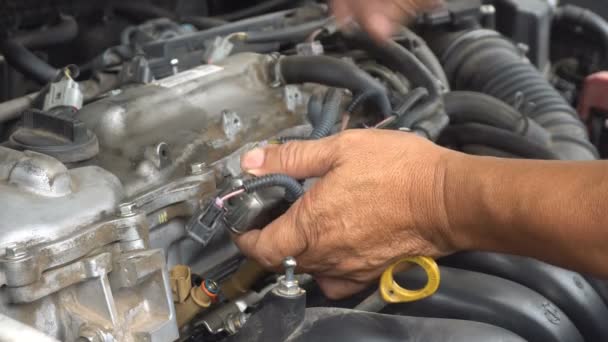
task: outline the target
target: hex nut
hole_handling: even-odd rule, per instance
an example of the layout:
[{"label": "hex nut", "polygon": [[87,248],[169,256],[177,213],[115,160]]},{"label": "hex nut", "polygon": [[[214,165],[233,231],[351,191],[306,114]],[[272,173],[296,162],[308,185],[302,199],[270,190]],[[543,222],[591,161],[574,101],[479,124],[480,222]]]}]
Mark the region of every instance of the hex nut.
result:
[{"label": "hex nut", "polygon": [[118,208],[118,212],[121,217],[127,217],[134,216],[137,212],[137,208],[136,204],[132,203],[121,203]]}]

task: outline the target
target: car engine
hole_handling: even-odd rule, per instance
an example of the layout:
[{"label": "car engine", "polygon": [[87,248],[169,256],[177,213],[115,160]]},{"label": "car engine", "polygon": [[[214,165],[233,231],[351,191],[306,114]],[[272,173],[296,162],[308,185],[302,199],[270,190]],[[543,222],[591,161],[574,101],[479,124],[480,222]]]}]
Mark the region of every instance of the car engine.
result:
[{"label": "car engine", "polygon": [[[363,304],[375,287],[340,302],[326,299],[310,275],[294,274],[295,260],[285,259],[284,274],[273,274],[241,254],[230,237],[265,225],[279,216],[311,183],[278,175],[255,178],[240,170],[240,155],[254,147],[302,139],[319,139],[349,128],[391,129],[417,134],[449,148],[476,155],[553,160],[594,160],[607,156],[608,104],[603,90],[607,88],[608,35],[607,8],[588,10],[575,0],[568,4],[545,0],[450,0],[398,31],[391,42],[381,45],[357,29],[340,32],[325,1],[194,1],[27,1],[5,0],[1,7],[0,119],[0,341],[474,341],[608,341],[608,282],[525,257],[473,251],[438,259],[442,284],[433,296],[411,303],[368,307]],[[424,274],[414,269],[395,274],[397,281],[414,285],[424,282]]]}]

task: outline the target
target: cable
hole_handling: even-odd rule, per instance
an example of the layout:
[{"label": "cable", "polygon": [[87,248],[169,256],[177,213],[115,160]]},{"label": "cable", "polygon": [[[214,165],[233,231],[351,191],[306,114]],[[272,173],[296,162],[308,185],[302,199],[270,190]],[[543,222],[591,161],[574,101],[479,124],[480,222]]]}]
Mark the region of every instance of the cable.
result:
[{"label": "cable", "polygon": [[368,91],[357,94],[356,96],[355,96],[349,105],[346,109],[346,113],[352,114],[365,102],[370,98],[373,96],[375,96],[374,92]]},{"label": "cable", "polygon": [[310,136],[310,139],[320,139],[326,137],[331,134],[332,129],[336,123],[340,115],[341,105],[343,97],[342,91],[340,89],[332,88],[327,91],[321,116],[318,123],[314,128]]},{"label": "cable", "polygon": [[245,189],[237,189],[222,197],[218,197],[215,201],[215,205],[219,208],[224,208],[226,202],[235,197],[239,196],[244,193],[245,193]]},{"label": "cable", "polygon": [[222,208],[225,201],[245,193],[251,193],[261,189],[273,187],[282,187],[285,191],[285,199],[290,202],[294,202],[304,194],[304,190],[299,182],[293,178],[282,174],[272,174],[255,178],[244,181],[242,185],[233,190],[234,191],[216,200],[216,205],[222,204]]}]

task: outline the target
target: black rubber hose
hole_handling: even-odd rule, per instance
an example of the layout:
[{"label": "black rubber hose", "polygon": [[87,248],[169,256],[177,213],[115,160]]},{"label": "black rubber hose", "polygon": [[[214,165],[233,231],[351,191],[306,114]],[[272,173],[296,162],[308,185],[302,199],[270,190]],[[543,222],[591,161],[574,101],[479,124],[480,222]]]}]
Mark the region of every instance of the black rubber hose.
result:
[{"label": "black rubber hose", "polygon": [[449,123],[449,118],[442,109],[438,112],[437,112],[412,126],[411,129],[414,132],[422,134],[428,139],[432,141],[437,141],[444,130],[448,127]]},{"label": "black rubber hose", "polygon": [[253,16],[259,15],[282,6],[284,6],[293,2],[293,0],[268,0],[256,5],[240,10],[231,12],[227,14],[216,17],[227,21],[233,21]]},{"label": "black rubber hose", "polygon": [[469,124],[451,125],[445,129],[440,139],[440,144],[449,146],[454,145],[460,146],[467,145],[484,145],[514,154],[522,158],[555,160],[559,158],[549,149],[524,136],[518,135],[509,131],[498,128],[492,126],[475,123],[467,123]]},{"label": "black rubber hose", "polygon": [[450,90],[449,80],[438,58],[422,38],[409,29],[407,28],[403,28],[400,33],[409,41],[411,50],[414,54],[433,74],[442,84],[446,91]]},{"label": "black rubber hose", "polygon": [[446,116],[445,112],[442,107],[436,106],[431,103],[425,102],[417,106],[412,107],[405,113],[401,117],[399,124],[400,126],[405,127],[413,128],[420,123],[423,122],[433,116],[440,114]]},{"label": "black rubber hose", "polygon": [[279,70],[281,79],[288,84],[317,83],[333,87],[350,89],[353,94],[359,94],[370,92],[374,94],[369,99],[375,103],[378,109],[384,117],[389,117],[392,113],[391,105],[386,90],[382,84],[356,66],[340,59],[326,56],[288,56],[279,60]]},{"label": "black rubber hose", "polygon": [[282,187],[285,191],[285,199],[289,202],[294,202],[304,194],[304,190],[298,181],[286,175],[280,174],[271,174],[264,176],[255,178],[245,181],[242,186],[245,191],[249,193],[254,192],[260,189],[275,187]]},{"label": "black rubber hose", "polygon": [[378,64],[374,62],[370,62],[359,65],[362,69],[371,75],[383,81],[390,87],[398,94],[407,94],[410,90],[410,86],[409,81],[403,75],[397,74],[388,68],[382,65]]},{"label": "black rubber hose", "polygon": [[60,23],[45,30],[32,31],[11,37],[0,42],[0,50],[4,56],[8,64],[26,76],[41,84],[45,84],[54,80],[58,77],[60,71],[52,66],[28,49],[38,49],[54,45],[71,41],[78,35],[78,25],[73,17],[65,15],[60,15]]},{"label": "black rubber hose", "polygon": [[0,43],[0,50],[4,56],[8,64],[20,72],[27,77],[41,84],[45,84],[54,81],[60,73],[60,71],[47,63],[21,44],[14,40],[6,39]]},{"label": "black rubber hose", "polygon": [[312,33],[317,30],[327,25],[330,19],[322,19],[319,20],[308,22],[298,25],[285,27],[278,29],[263,31],[256,31],[248,33],[245,41],[252,44],[257,43],[279,42],[283,43],[290,42],[298,42],[302,41]]},{"label": "black rubber hose", "polygon": [[29,49],[33,49],[34,50],[48,47],[68,42],[74,39],[78,34],[78,25],[75,19],[71,16],[65,15],[60,15],[60,21],[58,24],[43,30],[30,31],[25,33],[19,34],[11,38],[15,42],[20,44]]},{"label": "black rubber hose", "polygon": [[576,112],[549,83],[538,70],[525,59],[514,45],[495,31],[485,30],[473,30],[449,34],[443,33],[429,39],[431,47],[439,55],[453,89],[478,91],[495,97],[516,108],[520,107],[522,102],[530,108],[526,114],[551,134],[552,140],[552,150],[560,159],[579,160],[590,160],[598,158],[597,151],[589,141],[586,129],[577,116]]},{"label": "black rubber hose", "polygon": [[504,102],[494,97],[482,93],[463,91],[454,91],[444,95],[444,103],[446,112],[450,118],[451,124],[477,123],[488,125],[507,130],[517,134],[526,136],[549,149],[551,146],[551,135],[545,129],[516,110]]},{"label": "black rubber hose", "polygon": [[608,280],[604,280],[595,278],[593,277],[587,276],[586,278],[587,282],[591,285],[602,299],[607,306],[608,304]]},{"label": "black rubber hose", "polygon": [[440,109],[442,104],[441,93],[442,92],[440,83],[427,67],[407,49],[393,41],[383,43],[379,44],[364,33],[359,33],[345,36],[346,41],[356,47],[366,51],[373,57],[389,67],[405,76],[410,81],[413,86],[428,89],[428,95],[425,99],[418,107],[429,107],[437,110],[431,110],[427,112],[433,114]]},{"label": "black rubber hose", "polygon": [[[387,315],[336,308],[326,308],[316,307],[306,309],[306,315],[302,326],[289,338],[284,342],[334,342],[338,341],[359,342],[447,342],[524,342],[522,338],[507,330],[487,324],[457,319],[441,319],[410,317]],[[255,342],[257,341],[243,336],[241,341]]]},{"label": "black rubber hose", "polygon": [[[513,332],[529,341],[558,342],[564,342],[585,341],[569,317],[552,302],[538,293],[524,286],[511,281],[490,275],[471,271],[440,266],[441,282],[438,290],[434,295],[419,301],[403,304],[388,305],[384,311],[391,313],[410,315],[421,317],[458,318],[496,325]],[[410,271],[395,274],[396,281],[411,288],[421,288],[427,280],[426,274],[417,268]]]},{"label": "black rubber hose", "polygon": [[310,136],[311,139],[320,139],[329,136],[341,113],[341,107],[343,96],[342,91],[332,87],[327,93],[324,101],[322,113],[318,123],[315,126]]},{"label": "black rubber hose", "polygon": [[563,6],[558,7],[554,15],[554,20],[559,21],[566,22],[581,26],[586,29],[598,35],[601,40],[603,47],[603,53],[605,58],[608,58],[608,22],[601,16],[587,9],[568,4]]},{"label": "black rubber hose", "polygon": [[510,280],[525,286],[539,293],[555,304],[570,318],[587,341],[608,341],[608,326],[606,322],[608,315],[608,309],[602,299],[589,283],[579,274],[529,258],[495,253],[475,252],[459,253],[442,259],[442,264],[450,266],[489,274]]},{"label": "black rubber hose", "polygon": [[421,100],[428,95],[428,91],[425,88],[419,87],[414,89],[407,94],[405,96],[403,100],[395,111],[396,115],[403,116]]}]

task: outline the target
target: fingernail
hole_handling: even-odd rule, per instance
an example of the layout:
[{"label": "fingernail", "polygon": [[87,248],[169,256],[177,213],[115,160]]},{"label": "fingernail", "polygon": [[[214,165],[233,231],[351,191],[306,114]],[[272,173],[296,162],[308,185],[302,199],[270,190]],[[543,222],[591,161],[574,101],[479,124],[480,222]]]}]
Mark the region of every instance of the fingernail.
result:
[{"label": "fingernail", "polygon": [[257,169],[262,168],[265,158],[265,151],[260,148],[256,148],[244,154],[241,159],[241,167],[246,170],[253,170]]}]

